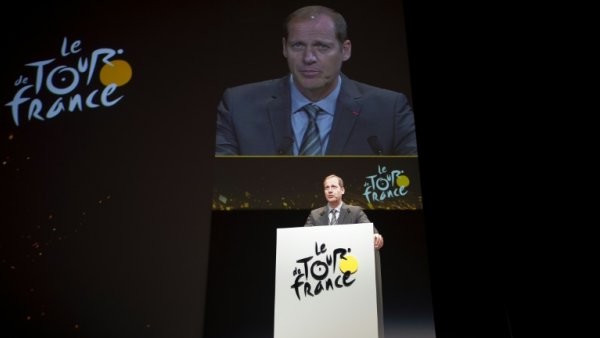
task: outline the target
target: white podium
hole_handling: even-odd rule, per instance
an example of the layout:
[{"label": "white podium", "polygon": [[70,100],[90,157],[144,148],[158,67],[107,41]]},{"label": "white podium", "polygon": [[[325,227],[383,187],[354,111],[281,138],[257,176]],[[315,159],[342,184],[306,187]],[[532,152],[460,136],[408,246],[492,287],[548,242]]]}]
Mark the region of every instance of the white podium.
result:
[{"label": "white podium", "polygon": [[377,289],[378,285],[372,223],[342,225],[283,228],[277,229],[274,331],[274,338],[331,338],[335,337],[354,338],[377,338],[382,329],[378,311]]}]

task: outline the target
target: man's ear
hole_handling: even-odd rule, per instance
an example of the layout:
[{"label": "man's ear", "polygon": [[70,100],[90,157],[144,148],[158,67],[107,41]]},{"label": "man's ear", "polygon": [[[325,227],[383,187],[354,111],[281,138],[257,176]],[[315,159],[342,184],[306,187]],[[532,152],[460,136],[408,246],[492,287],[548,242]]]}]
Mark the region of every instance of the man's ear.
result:
[{"label": "man's ear", "polygon": [[351,55],[351,41],[346,39],[342,45],[342,53],[343,61],[346,61],[350,59]]},{"label": "man's ear", "polygon": [[285,58],[287,58],[288,57],[286,45],[286,39],[284,36],[282,39],[282,51]]}]

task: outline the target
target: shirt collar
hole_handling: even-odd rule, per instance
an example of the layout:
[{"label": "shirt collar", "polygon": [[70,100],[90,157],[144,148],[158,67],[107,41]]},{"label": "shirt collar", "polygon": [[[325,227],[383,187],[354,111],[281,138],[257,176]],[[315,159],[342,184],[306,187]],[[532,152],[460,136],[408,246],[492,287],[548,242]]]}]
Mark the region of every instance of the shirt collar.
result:
[{"label": "shirt collar", "polygon": [[[336,87],[329,95],[321,100],[313,103],[317,105],[328,114],[333,115],[335,111],[335,105],[340,92],[342,79],[340,75],[338,75],[338,79]],[[289,79],[291,92],[292,110],[292,114],[298,111],[307,104],[311,103],[311,101],[301,94],[301,93],[294,83],[291,73]]]},{"label": "shirt collar", "polygon": [[343,207],[343,201],[338,207],[334,208],[332,208],[328,206],[328,213],[332,211],[330,210],[335,210],[333,209],[337,210],[338,215],[341,211],[342,205]]}]

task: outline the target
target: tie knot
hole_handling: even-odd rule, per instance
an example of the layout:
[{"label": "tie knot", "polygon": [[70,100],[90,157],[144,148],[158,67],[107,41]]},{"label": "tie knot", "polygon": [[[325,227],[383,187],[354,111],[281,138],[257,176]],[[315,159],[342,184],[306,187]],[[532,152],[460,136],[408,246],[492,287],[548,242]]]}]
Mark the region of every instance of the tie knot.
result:
[{"label": "tie knot", "polygon": [[311,103],[304,106],[304,109],[307,113],[308,114],[310,119],[315,119],[318,112],[320,111],[320,107]]},{"label": "tie knot", "polygon": [[337,224],[337,216],[336,218],[337,209],[332,209],[331,211],[330,209],[331,217],[329,224],[331,225],[333,225]]}]

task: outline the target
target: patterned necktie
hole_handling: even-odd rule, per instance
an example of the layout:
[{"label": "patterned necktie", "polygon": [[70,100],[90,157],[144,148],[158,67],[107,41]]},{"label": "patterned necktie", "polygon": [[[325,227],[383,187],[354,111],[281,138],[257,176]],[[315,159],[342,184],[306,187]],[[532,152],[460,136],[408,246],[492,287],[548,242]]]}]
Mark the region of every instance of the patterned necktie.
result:
[{"label": "patterned necktie", "polygon": [[309,120],[307,128],[299,151],[299,155],[321,155],[322,153],[320,136],[319,135],[318,127],[316,123],[316,117],[321,108],[313,104],[309,104],[303,107],[304,111],[307,113]]},{"label": "patterned necktie", "polygon": [[330,212],[331,214],[331,218],[329,224],[329,225],[333,225],[337,224],[337,216],[336,218],[337,211],[336,209],[332,209]]}]

